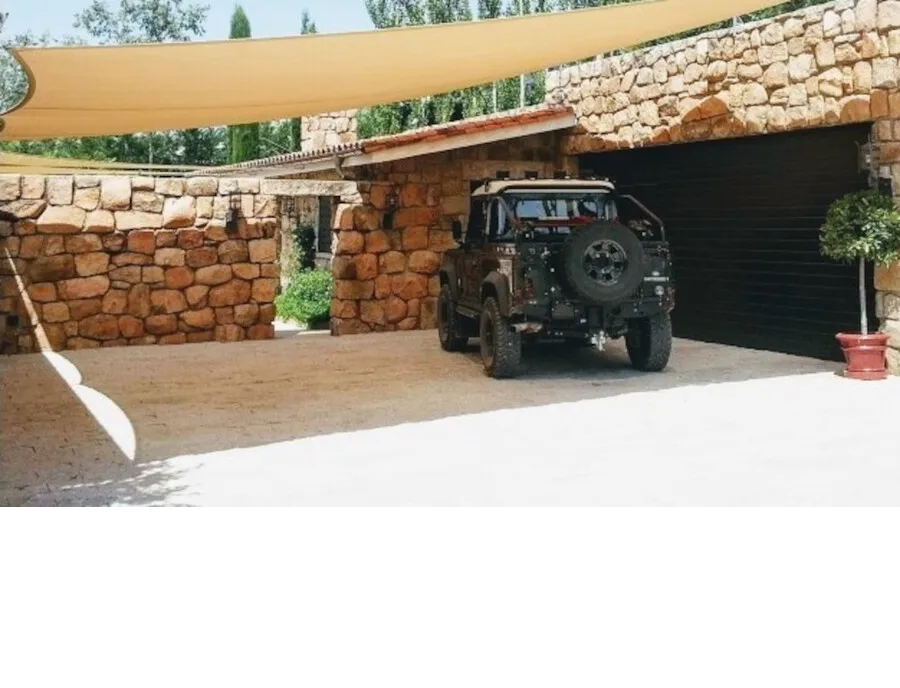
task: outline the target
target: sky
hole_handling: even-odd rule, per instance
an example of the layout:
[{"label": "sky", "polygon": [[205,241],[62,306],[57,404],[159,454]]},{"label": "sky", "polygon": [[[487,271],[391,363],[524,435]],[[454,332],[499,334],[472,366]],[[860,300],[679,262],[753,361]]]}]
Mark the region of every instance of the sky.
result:
[{"label": "sky", "polygon": [[[299,34],[302,9],[309,11],[320,33],[366,30],[373,28],[362,0],[240,0],[250,19],[254,37],[266,37]],[[10,14],[4,34],[8,36],[30,30],[38,34],[48,32],[53,35],[73,34],[73,15],[91,4],[91,0],[0,0],[0,10]],[[236,0],[187,0],[193,3],[210,5],[206,40],[227,38],[231,14]],[[118,6],[117,0],[107,0],[111,6]]]}]

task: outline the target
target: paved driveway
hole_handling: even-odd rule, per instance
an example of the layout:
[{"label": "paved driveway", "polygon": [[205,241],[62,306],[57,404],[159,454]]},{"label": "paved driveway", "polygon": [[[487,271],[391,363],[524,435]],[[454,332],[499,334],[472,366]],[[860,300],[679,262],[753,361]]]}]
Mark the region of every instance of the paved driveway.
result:
[{"label": "paved driveway", "polygon": [[26,356],[0,358],[0,504],[377,505],[703,505],[900,504],[900,454],[896,432],[900,395],[900,379],[876,384],[850,382],[837,376],[838,364],[679,340],[668,372],[654,375],[634,373],[618,345],[602,355],[587,350],[572,355],[549,348],[528,355],[528,372],[522,379],[498,382],[483,377],[475,348],[467,354],[445,354],[438,349],[434,332],[336,338],[320,335],[284,335],[275,342],[119,349],[67,353],[64,357]]}]

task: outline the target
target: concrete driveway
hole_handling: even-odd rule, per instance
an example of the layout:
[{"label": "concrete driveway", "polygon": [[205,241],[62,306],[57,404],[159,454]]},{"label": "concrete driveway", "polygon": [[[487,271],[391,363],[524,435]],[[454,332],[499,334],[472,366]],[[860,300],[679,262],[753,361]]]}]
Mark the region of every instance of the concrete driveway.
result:
[{"label": "concrete driveway", "polygon": [[497,382],[483,376],[475,347],[466,355],[440,352],[433,331],[336,338],[286,333],[274,342],[118,349],[0,358],[0,505],[900,505],[900,456],[896,431],[900,380],[859,384],[838,377],[839,364],[678,340],[669,371],[651,376],[631,371],[620,345],[603,354],[542,349],[527,356],[528,372],[519,380]]}]

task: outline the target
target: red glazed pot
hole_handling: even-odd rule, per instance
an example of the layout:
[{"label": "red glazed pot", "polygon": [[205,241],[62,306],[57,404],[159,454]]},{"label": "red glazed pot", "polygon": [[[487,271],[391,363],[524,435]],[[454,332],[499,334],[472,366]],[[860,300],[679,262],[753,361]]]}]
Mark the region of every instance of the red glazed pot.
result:
[{"label": "red glazed pot", "polygon": [[847,365],[843,375],[848,378],[858,380],[887,380],[886,357],[889,335],[883,334],[872,334],[866,335],[841,333],[836,336],[841,346]]}]

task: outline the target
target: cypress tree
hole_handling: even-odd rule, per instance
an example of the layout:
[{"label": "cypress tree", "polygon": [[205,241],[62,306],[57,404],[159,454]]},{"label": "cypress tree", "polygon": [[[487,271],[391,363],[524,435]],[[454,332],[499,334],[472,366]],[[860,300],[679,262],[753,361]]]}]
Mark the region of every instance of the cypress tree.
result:
[{"label": "cypress tree", "polygon": [[[260,128],[258,122],[253,124],[233,126],[229,127],[229,159],[232,164],[254,159],[260,156]],[[251,38],[251,27],[250,22],[243,8],[237,4],[231,19],[231,28],[229,37],[233,39]]]}]

